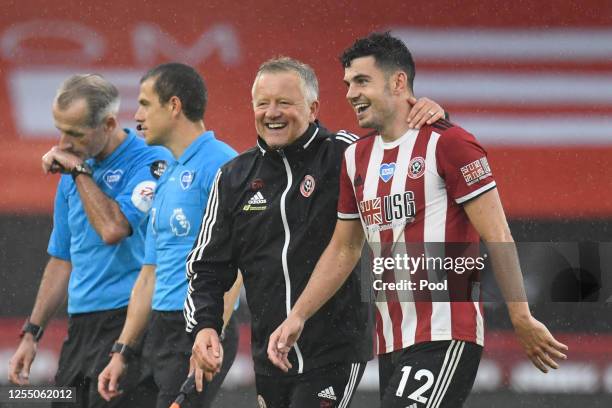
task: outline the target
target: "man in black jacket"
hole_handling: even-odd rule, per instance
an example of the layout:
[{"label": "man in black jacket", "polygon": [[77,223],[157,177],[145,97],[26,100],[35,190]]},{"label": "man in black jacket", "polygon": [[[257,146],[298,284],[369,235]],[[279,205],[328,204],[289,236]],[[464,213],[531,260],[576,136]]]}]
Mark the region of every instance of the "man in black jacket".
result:
[{"label": "man in black jacket", "polygon": [[[344,149],[358,137],[343,131],[334,134],[316,122],[319,106],[317,80],[312,68],[288,57],[265,62],[258,71],[252,90],[256,129],[259,135],[257,145],[223,166],[216,176],[198,238],[186,262],[190,284],[185,306],[187,329],[194,337],[193,358],[210,379],[221,365],[222,353],[218,337],[222,327],[223,295],[234,283],[237,269],[241,269],[252,318],[252,352],[255,364],[256,384],[260,406],[269,408],[304,407],[347,407],[362,376],[366,361],[372,357],[371,317],[369,304],[361,301],[359,274],[353,273],[331,301],[309,320],[300,340],[289,357],[291,368],[287,374],[271,364],[267,357],[267,341],[271,333],[286,317],[308,281],[316,262],[332,236],[336,215],[339,172]],[[438,105],[426,99],[418,102],[410,119],[419,124],[435,121],[445,114]]]}]

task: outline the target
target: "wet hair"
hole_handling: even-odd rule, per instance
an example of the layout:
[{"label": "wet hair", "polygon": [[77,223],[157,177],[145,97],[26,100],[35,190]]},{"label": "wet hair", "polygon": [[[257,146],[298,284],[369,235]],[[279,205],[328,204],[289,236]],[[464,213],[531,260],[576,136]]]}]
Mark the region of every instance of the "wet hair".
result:
[{"label": "wet hair", "polygon": [[194,68],[188,65],[180,63],[173,62],[159,65],[148,71],[140,80],[141,84],[147,80],[152,78],[155,80],[153,88],[159,99],[161,105],[165,105],[174,95],[180,100],[182,105],[182,110],[185,115],[190,121],[195,122],[203,119],[206,109],[208,94],[206,85],[204,80]]},{"label": "wet hair", "polygon": [[372,33],[365,37],[357,39],[349,48],[345,49],[339,59],[343,67],[347,68],[351,66],[353,60],[363,57],[373,56],[375,60],[376,65],[388,75],[398,70],[404,71],[408,78],[408,83],[411,90],[413,89],[413,83],[415,75],[415,66],[414,61],[410,52],[402,40],[392,36],[388,31],[383,33]]},{"label": "wet hair", "polygon": [[61,110],[65,110],[73,103],[78,100],[85,100],[88,110],[88,114],[84,125],[91,128],[95,128],[101,125],[106,117],[118,114],[120,103],[120,99],[118,91],[116,87],[99,74],[78,74],[70,77],[64,81],[58,90],[54,101]]},{"label": "wet hair", "polygon": [[265,73],[271,73],[292,72],[298,75],[301,80],[304,95],[307,102],[309,104],[317,100],[319,96],[319,87],[316,75],[313,69],[308,65],[298,60],[288,57],[278,57],[266,61],[259,67],[253,85],[253,89],[254,91],[255,84],[261,75]]}]

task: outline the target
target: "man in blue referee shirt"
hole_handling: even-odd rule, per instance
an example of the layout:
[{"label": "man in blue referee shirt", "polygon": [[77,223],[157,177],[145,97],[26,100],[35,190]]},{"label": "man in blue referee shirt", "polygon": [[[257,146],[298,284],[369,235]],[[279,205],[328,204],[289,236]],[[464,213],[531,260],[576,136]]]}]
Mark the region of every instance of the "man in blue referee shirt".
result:
[{"label": "man in blue referee shirt", "polygon": [[[172,403],[188,373],[192,342],[184,330],[185,322],[182,311],[187,292],[185,261],[200,228],[203,213],[214,178],[220,166],[235,156],[236,152],[226,144],[216,139],[214,133],[206,130],[203,120],[207,99],[207,91],[203,79],[192,67],[178,63],[168,63],[152,68],[141,80],[138,110],[135,117],[148,145],[165,145],[175,156],[159,181],[148,225],[144,264],[130,300],[127,319],[117,343],[127,350],[136,345],[151,317],[143,349],[143,357],[147,364],[145,373],[158,388],[157,408],[166,408]],[[236,355],[238,341],[236,323],[230,320],[224,342],[226,354],[221,375],[215,377],[202,393],[188,395],[182,407],[209,407]],[[120,353],[115,353],[108,365],[99,376],[98,388],[101,395],[109,401],[119,394],[118,385],[126,368],[126,358]],[[226,325],[239,291],[241,278],[226,295]]]},{"label": "man in blue referee shirt", "polygon": [[[53,104],[53,117],[61,136],[58,144],[42,157],[42,166],[46,173],[62,172],[55,200],[53,228],[48,247],[50,259],[45,269],[31,316],[24,326],[20,344],[10,363],[9,378],[15,384],[27,384],[31,365],[45,325],[65,299],[67,290],[69,319],[68,336],[62,348],[56,379],[57,386],[72,386],[77,388],[78,407],[141,406],[127,392],[136,381],[126,381],[126,391],[118,401],[108,405],[97,393],[97,377],[107,362],[114,342],[124,322],[130,293],[142,264],[147,220],[160,170],[171,157],[166,149],[149,147],[131,130],[121,128],[118,123],[119,97],[116,87],[99,75],[73,75],[61,85]],[[138,392],[134,396],[142,397],[144,393]]]}]

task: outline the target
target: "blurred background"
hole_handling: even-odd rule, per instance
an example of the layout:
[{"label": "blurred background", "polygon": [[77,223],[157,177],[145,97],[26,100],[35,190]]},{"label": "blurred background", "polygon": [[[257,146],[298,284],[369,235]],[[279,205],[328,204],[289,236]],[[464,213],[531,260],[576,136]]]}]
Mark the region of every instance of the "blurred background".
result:
[{"label": "blurred background", "polygon": [[[59,83],[74,72],[99,72],[118,85],[122,96],[121,117],[124,126],[133,126],[140,76],[153,65],[178,60],[198,67],[210,89],[205,124],[241,152],[254,145],[255,137],[249,94],[255,71],[264,60],[279,55],[293,56],[311,65],[318,74],[321,91],[321,121],[330,129],[345,129],[362,135],[344,98],[343,71],[336,57],[357,37],[373,31],[390,30],[405,41],[417,62],[415,93],[438,101],[450,114],[452,120],[477,136],[486,147],[515,240],[522,242],[558,242],[566,245],[529,247],[520,253],[534,314],[570,347],[569,358],[558,371],[544,376],[531,366],[513,337],[503,305],[488,303],[486,349],[474,390],[466,407],[612,407],[612,315],[605,283],[610,277],[612,202],[612,2],[606,0],[564,1],[383,1],[239,1],[81,1],[3,0],[0,26],[0,384],[6,382],[8,361],[17,345],[20,328],[31,309],[45,262],[57,177],[42,175],[39,158],[54,144],[57,137],[50,106]],[[217,407],[256,407],[249,343],[248,312],[245,301],[238,313],[242,323],[241,350],[218,401]],[[66,328],[65,315],[58,315],[42,339],[32,373],[33,382],[44,383],[51,381]],[[376,407],[378,394],[376,362],[370,362],[352,407]],[[550,295],[556,284],[566,289]]]}]

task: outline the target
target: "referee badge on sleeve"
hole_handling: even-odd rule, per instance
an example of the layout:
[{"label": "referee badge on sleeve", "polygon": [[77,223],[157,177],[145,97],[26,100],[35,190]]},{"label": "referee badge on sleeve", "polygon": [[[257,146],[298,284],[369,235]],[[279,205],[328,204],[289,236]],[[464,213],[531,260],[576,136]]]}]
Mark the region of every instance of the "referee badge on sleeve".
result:
[{"label": "referee badge on sleeve", "polygon": [[152,205],[153,200],[156,186],[155,182],[151,180],[147,180],[140,183],[133,189],[131,199],[133,205],[141,211],[145,213],[149,211]]}]

